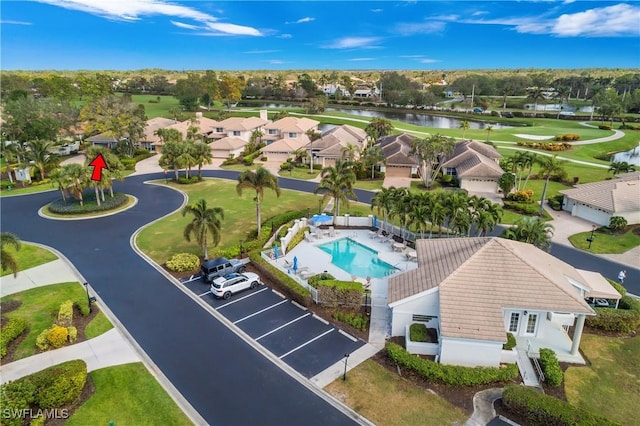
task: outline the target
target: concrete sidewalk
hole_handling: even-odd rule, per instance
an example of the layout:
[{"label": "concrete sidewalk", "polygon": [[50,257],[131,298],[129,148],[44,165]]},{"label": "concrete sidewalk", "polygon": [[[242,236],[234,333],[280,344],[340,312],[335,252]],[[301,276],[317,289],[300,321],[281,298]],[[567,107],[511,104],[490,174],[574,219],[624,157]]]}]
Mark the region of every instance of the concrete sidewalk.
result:
[{"label": "concrete sidewalk", "polygon": [[80,280],[73,270],[71,270],[65,261],[61,259],[56,260],[22,271],[21,270],[15,278],[12,274],[0,277],[0,297],[43,286],[65,282],[71,282]]}]

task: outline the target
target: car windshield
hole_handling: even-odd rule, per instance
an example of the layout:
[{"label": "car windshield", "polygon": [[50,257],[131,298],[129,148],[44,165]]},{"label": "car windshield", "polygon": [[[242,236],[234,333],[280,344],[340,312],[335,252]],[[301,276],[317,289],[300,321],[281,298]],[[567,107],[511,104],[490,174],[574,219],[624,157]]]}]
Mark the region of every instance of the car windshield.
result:
[{"label": "car windshield", "polygon": [[225,278],[223,279],[228,280],[239,277],[241,275],[237,273],[231,273],[233,274],[228,274],[223,277]]}]

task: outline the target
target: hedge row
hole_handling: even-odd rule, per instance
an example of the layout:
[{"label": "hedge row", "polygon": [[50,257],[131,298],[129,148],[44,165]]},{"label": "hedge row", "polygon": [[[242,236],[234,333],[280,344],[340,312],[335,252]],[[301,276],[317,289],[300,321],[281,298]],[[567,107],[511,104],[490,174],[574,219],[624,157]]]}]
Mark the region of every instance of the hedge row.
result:
[{"label": "hedge row", "polygon": [[342,306],[345,307],[358,308],[362,302],[362,297],[364,290],[361,283],[351,281],[329,280],[320,280],[316,285],[318,292],[318,299],[323,306],[332,307]]},{"label": "hedge row", "polygon": [[10,343],[22,334],[27,327],[27,322],[20,318],[11,318],[8,322],[2,329],[0,333],[0,359],[7,355],[7,348]]},{"label": "hedge row", "polygon": [[357,313],[349,312],[345,313],[341,312],[336,312],[332,314],[333,318],[337,320],[350,325],[357,329],[362,331],[366,331],[369,320],[367,316]]},{"label": "hedge row", "polygon": [[258,270],[260,276],[265,279],[282,284],[285,288],[288,296],[297,302],[305,306],[309,306],[311,302],[310,292],[303,286],[296,281],[289,275],[281,271],[262,258],[260,250],[255,250],[248,253],[253,266]]},{"label": "hedge row", "polygon": [[412,370],[429,380],[453,386],[470,386],[509,381],[518,377],[519,372],[516,364],[509,364],[503,367],[498,368],[492,367],[466,367],[450,365],[445,365],[410,354],[403,348],[399,345],[389,342],[386,346],[387,354],[393,361],[402,366]]},{"label": "hedge row", "polygon": [[170,271],[179,272],[192,271],[197,269],[200,265],[200,260],[198,256],[194,254],[190,253],[177,253],[170,258],[166,262],[166,266]]},{"label": "hedge row", "polygon": [[300,229],[293,238],[292,238],[287,247],[287,251],[291,251],[294,248],[303,240],[305,236],[305,232],[309,231],[310,229],[309,227],[305,227],[301,229]]},{"label": "hedge row", "polygon": [[[73,360],[46,369],[5,384],[0,387],[3,410],[11,410],[7,413],[17,412],[13,410],[26,410],[30,408],[34,410],[60,408],[78,399],[86,382],[87,376],[87,367],[85,362],[81,360]],[[14,426],[22,425],[23,418],[18,417],[12,418],[3,418],[3,425]]]},{"label": "hedge row", "polygon": [[541,366],[545,379],[545,381],[548,385],[556,387],[561,385],[563,378],[563,373],[560,367],[558,359],[554,351],[548,348],[541,348],[539,352],[540,358],[539,358]]},{"label": "hedge row", "polygon": [[64,327],[69,327],[73,322],[73,309],[74,303],[70,300],[61,303],[59,310],[57,324]]},{"label": "hedge row", "polygon": [[637,300],[625,294],[620,300],[618,309],[604,308],[594,308],[597,314],[596,316],[587,316],[585,323],[589,327],[606,331],[625,333],[635,332],[640,326],[640,301]]},{"label": "hedge row", "polygon": [[82,207],[78,201],[72,198],[67,198],[66,202],[61,199],[59,199],[49,204],[49,209],[52,213],[61,214],[78,214],[111,210],[115,209],[125,204],[128,199],[126,195],[121,193],[114,193],[114,197],[106,196],[105,201],[101,201],[101,206],[97,205],[94,192],[88,192],[83,195],[84,203]]},{"label": "hedge row", "polygon": [[504,208],[509,210],[513,210],[524,214],[531,215],[537,214],[539,211],[539,206],[533,203],[517,202],[510,201],[504,200]]},{"label": "hedge row", "polygon": [[617,423],[613,422],[606,418],[591,412],[573,406],[568,403],[548,395],[543,394],[533,389],[520,385],[508,384],[503,391],[503,401],[508,409],[522,417],[527,419],[529,425],[534,426],[546,426],[550,425],[559,426],[598,426],[617,425]]}]

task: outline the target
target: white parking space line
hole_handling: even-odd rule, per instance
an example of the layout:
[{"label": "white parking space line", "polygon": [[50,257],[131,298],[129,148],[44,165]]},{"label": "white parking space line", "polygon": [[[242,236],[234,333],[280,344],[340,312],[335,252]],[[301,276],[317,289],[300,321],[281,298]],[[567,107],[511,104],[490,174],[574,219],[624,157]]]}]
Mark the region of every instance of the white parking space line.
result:
[{"label": "white parking space line", "polygon": [[292,301],[292,304],[300,309],[304,310],[305,312],[307,309],[307,308],[299,304],[295,301]]},{"label": "white parking space line", "polygon": [[201,279],[200,278],[200,275],[191,275],[189,279],[186,281],[181,282],[184,284],[197,280]]},{"label": "white parking space line", "polygon": [[253,296],[264,291],[268,290],[268,287],[266,287],[262,289],[248,295],[234,300],[218,307],[217,310],[219,310],[225,307],[241,301],[245,299]]},{"label": "white parking space line", "polygon": [[280,297],[284,299],[285,297],[286,296],[281,293],[273,289],[272,288],[272,292]]},{"label": "white parking space line", "polygon": [[261,310],[253,313],[233,322],[233,324],[237,324],[245,320],[260,314],[271,309],[280,305],[287,302],[287,300],[283,300],[283,301],[277,303]]},{"label": "white parking space line", "polygon": [[211,291],[210,290],[206,292],[198,295],[200,297],[202,297],[208,294],[211,294]]},{"label": "white parking space line", "polygon": [[314,313],[313,315],[316,320],[318,320],[323,323],[327,325],[329,325],[329,322],[324,319],[320,317],[319,317]]},{"label": "white parking space line", "polygon": [[308,313],[307,313],[303,315],[280,326],[262,335],[255,339],[257,341],[265,337],[282,329],[312,314]]},{"label": "white parking space line", "polygon": [[280,356],[279,355],[279,359],[282,359],[287,356],[296,351],[313,342],[321,338],[331,332],[334,331],[334,328],[331,329],[304,343],[303,344]]},{"label": "white parking space line", "polygon": [[352,336],[348,333],[340,329],[338,329],[339,333],[343,334],[344,336],[348,338],[354,342],[357,342],[358,339]]}]

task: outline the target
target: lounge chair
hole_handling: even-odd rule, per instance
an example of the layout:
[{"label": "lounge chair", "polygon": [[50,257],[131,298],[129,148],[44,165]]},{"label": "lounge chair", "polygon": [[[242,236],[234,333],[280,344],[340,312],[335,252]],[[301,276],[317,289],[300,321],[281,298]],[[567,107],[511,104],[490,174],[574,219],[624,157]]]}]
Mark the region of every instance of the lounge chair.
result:
[{"label": "lounge chair", "polygon": [[308,267],[300,267],[294,272],[298,275],[301,276],[303,273],[310,272],[310,268]]},{"label": "lounge chair", "polygon": [[293,262],[285,258],[283,260],[285,266],[289,268],[293,267]]},{"label": "lounge chair", "polygon": [[301,278],[306,280],[312,276],[316,275],[315,273],[311,271],[305,271],[307,270],[303,271],[298,275],[301,277]]}]

